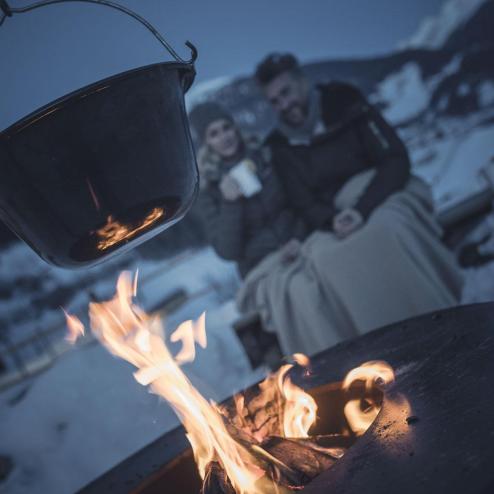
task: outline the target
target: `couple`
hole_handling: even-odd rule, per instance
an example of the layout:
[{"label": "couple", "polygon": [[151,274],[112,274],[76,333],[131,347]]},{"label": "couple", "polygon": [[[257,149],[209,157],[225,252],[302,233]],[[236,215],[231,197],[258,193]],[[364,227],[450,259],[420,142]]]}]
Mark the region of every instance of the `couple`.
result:
[{"label": "couple", "polygon": [[452,254],[440,241],[441,230],[435,220],[429,189],[423,182],[411,176],[409,158],[405,147],[395,132],[354,86],[335,82],[315,87],[311,86],[294,56],[272,54],[258,65],[255,77],[263,93],[279,117],[277,127],[267,138],[262,148],[253,147],[242,137],[230,114],[215,103],[204,103],[191,110],[190,121],[202,145],[198,155],[201,183],[200,206],[213,247],[221,257],[237,262],[245,281],[236,298],[241,312],[259,312],[265,330],[276,332],[284,354],[300,352],[313,354],[348,338],[405,318],[457,304],[461,289],[462,277]]}]

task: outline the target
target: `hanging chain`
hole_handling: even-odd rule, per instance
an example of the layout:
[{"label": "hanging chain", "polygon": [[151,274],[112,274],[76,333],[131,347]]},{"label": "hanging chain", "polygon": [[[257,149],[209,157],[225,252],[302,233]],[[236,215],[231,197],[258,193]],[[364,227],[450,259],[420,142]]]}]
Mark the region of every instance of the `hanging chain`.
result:
[{"label": "hanging chain", "polygon": [[0,27],[7,17],[11,17],[15,14],[24,13],[46,6],[54,4],[70,2],[82,2],[103,5],[117,10],[126,14],[139,22],[146,27],[177,62],[189,64],[194,63],[197,58],[197,49],[190,41],[186,41],[185,45],[191,50],[191,58],[187,61],[181,58],[171,46],[156,29],[145,19],[133,11],[117,3],[107,0],[48,0],[40,1],[24,7],[13,8],[8,4],[6,0],[0,0],[0,9],[2,13],[0,20]]}]

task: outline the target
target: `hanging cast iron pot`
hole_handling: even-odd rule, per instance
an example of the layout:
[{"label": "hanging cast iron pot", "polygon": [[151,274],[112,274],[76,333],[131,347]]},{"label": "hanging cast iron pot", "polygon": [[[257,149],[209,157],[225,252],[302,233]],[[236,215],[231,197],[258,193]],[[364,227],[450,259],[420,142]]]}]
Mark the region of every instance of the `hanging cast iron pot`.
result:
[{"label": "hanging cast iron pot", "polygon": [[0,0],[0,25],[10,16],[52,4],[73,1],[101,4],[126,13],[146,26],[174,58],[174,62],[157,63],[118,74],[77,90],[43,107],[4,130],[0,134],[0,218],[44,259],[57,266],[72,267],[92,265],[135,246],[179,221],[191,206],[198,189],[198,172],[184,104],[184,94],[192,84],[195,75],[194,62],[197,56],[195,46],[186,42],[192,53],[190,61],[183,61],[161,36],[146,20],[124,7],[106,0],[48,0],[21,8],[11,8],[5,0]]}]

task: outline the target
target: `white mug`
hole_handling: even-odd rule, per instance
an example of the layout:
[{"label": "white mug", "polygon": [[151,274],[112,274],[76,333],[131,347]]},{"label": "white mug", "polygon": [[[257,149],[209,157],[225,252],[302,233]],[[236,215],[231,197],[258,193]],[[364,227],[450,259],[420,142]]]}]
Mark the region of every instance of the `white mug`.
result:
[{"label": "white mug", "polygon": [[238,184],[243,195],[248,198],[260,192],[262,185],[259,179],[255,173],[255,165],[253,161],[249,159],[244,159],[230,170],[229,174]]}]

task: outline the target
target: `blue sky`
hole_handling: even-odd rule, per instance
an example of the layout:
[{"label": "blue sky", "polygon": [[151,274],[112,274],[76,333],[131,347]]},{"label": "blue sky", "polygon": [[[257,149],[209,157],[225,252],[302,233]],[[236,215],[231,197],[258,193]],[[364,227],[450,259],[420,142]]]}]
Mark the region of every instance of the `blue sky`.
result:
[{"label": "blue sky", "polygon": [[[392,51],[402,39],[406,39],[414,32],[423,17],[437,12],[444,0],[247,0],[119,0],[125,5],[137,11],[155,25],[184,58],[189,54],[182,44],[189,38],[199,49],[197,81],[249,73],[260,58],[272,50],[292,51],[303,61],[331,58],[364,57]],[[48,7],[8,19],[0,29],[0,130],[36,108],[74,89],[121,71],[169,58],[150,34],[129,18],[115,11],[95,5],[75,3]],[[32,3],[21,0],[9,0],[13,7]]]}]

